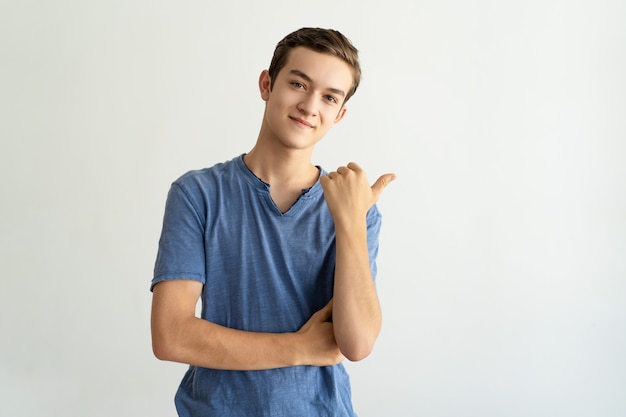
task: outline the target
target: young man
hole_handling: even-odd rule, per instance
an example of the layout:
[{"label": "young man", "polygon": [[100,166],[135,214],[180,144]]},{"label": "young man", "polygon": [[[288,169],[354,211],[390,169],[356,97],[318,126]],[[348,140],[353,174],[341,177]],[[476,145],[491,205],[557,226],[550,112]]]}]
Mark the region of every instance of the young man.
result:
[{"label": "young man", "polygon": [[[180,416],[354,416],[348,376],[341,362],[346,358],[355,362],[366,357],[372,349],[381,327],[381,312],[374,283],[380,216],[375,204],[385,186],[396,177],[385,173],[371,187],[362,169],[354,162],[329,173],[311,163],[313,147],[346,114],[345,104],[358,87],[360,76],[357,49],[340,33],[334,30],[303,28],[287,36],[277,46],[269,69],[260,73],[259,88],[266,107],[257,142],[250,152],[204,170],[189,172],[173,183],[168,196],[152,286],[153,302],[151,322],[154,354],[160,359],[191,364],[174,399]],[[197,298],[202,300],[201,319],[195,316]]]}]

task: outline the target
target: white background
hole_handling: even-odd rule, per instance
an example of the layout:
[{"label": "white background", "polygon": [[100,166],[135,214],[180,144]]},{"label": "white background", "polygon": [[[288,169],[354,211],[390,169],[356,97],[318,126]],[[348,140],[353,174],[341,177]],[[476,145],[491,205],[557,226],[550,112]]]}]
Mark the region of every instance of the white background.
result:
[{"label": "white background", "polygon": [[355,406],[360,416],[496,417],[505,416],[626,416],[626,14],[624,1],[369,1],[265,2],[24,0],[0,4],[0,416],[174,416],[173,395],[186,366],[156,361],[151,352],[149,332],[150,282],[167,189],[173,180],[189,169],[206,167],[248,151],[255,142],[263,107],[256,84],[280,37],[303,26],[333,27],[345,33],[361,51],[364,78],[344,120],[318,146],[313,161],[330,170],[353,159],[367,170],[372,181],[383,172],[396,171],[399,179],[388,187],[379,204],[384,216],[378,283],[384,311],[384,329],[374,352],[366,361],[350,365]]}]

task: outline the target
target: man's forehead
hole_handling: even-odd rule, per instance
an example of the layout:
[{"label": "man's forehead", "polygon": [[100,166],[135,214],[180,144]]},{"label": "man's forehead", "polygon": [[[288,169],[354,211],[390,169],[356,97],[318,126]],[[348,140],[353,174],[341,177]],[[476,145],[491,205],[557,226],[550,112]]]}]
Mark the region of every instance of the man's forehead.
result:
[{"label": "man's forehead", "polygon": [[[349,88],[353,82],[353,72],[349,65],[340,58],[328,53],[318,52],[308,48],[302,47],[296,47],[290,51],[285,65],[282,72],[298,76],[312,82],[329,84],[324,86],[337,89]],[[341,85],[347,83],[347,86]]]}]

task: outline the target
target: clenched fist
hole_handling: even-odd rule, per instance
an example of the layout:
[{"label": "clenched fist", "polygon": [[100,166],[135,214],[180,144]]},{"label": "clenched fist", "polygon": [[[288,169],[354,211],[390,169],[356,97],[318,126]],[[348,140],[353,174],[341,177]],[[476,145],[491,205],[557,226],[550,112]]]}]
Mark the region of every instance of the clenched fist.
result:
[{"label": "clenched fist", "polygon": [[374,184],[370,186],[366,175],[362,168],[356,163],[351,162],[346,166],[342,166],[320,179],[327,204],[336,225],[356,220],[364,220],[368,210],[377,202],[382,192],[387,185],[396,178],[395,174],[388,173],[380,176]]}]

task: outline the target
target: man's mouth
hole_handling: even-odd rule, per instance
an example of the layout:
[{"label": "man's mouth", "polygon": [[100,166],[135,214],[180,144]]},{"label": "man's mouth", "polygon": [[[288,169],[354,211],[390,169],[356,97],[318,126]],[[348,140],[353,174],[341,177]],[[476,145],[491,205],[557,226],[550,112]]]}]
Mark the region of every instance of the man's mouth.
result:
[{"label": "man's mouth", "polygon": [[305,120],[299,118],[293,117],[290,116],[291,121],[292,120],[302,127],[313,128],[313,125]]}]

